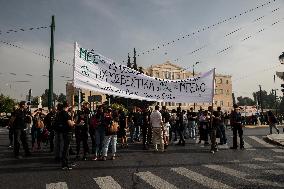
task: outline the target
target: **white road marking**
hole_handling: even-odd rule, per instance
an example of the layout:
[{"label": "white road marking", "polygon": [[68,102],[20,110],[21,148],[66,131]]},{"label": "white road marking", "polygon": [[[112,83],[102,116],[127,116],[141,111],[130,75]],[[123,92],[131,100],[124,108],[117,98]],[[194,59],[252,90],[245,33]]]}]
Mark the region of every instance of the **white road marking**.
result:
[{"label": "white road marking", "polygon": [[98,186],[102,189],[121,189],[122,187],[110,176],[106,176],[104,177],[100,177],[94,178],[94,179]]},{"label": "white road marking", "polygon": [[254,169],[265,169],[265,167],[255,164],[240,164],[240,166],[249,167],[247,168]]},{"label": "white road marking", "polygon": [[265,170],[266,173],[275,175],[279,176],[280,175],[284,175],[284,171],[282,170]]},{"label": "white road marking", "polygon": [[276,147],[272,145],[268,143],[267,143],[261,139],[260,139],[255,136],[247,136],[250,138],[261,144],[266,147],[270,148],[274,148],[274,149],[270,149],[273,151],[279,153],[284,153],[284,149],[279,149],[275,148]]},{"label": "white road marking", "polygon": [[[204,165],[205,167],[221,172],[237,178],[243,179],[247,181],[256,183],[260,184],[273,186],[276,187],[284,187],[284,183],[270,182],[272,181],[257,179],[249,179],[245,178],[250,175],[247,174],[233,169],[218,165]],[[284,167],[284,162],[283,165]]]},{"label": "white road marking", "polygon": [[68,189],[67,183],[65,182],[56,182],[58,183],[54,183],[46,184],[46,189]]},{"label": "white road marking", "polygon": [[271,162],[272,160],[264,158],[258,157],[260,158],[251,158],[256,161],[267,162]]},{"label": "white road marking", "polygon": [[144,172],[139,172],[134,174],[136,175],[143,180],[149,184],[153,187],[157,189],[177,189],[177,187],[173,185],[161,178],[155,175],[148,171]]},{"label": "white road marking", "polygon": [[234,177],[244,179],[247,175],[248,177],[248,174],[238,171],[237,171],[233,169],[229,168],[219,165],[202,165],[204,166],[211,169],[227,174]]},{"label": "white road marking", "polygon": [[274,156],[275,158],[284,159],[284,156]]},{"label": "white road marking", "polygon": [[202,175],[193,171],[190,170],[182,167],[178,167],[180,168],[172,168],[171,170],[194,181],[204,186],[214,189],[230,189],[233,188],[227,185],[210,178]]}]

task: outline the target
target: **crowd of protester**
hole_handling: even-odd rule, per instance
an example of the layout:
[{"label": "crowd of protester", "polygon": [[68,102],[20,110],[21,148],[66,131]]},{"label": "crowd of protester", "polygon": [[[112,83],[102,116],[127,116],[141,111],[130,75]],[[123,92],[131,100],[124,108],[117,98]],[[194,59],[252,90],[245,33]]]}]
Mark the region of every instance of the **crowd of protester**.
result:
[{"label": "crowd of protester", "polygon": [[[177,109],[169,110],[164,106],[160,109],[158,105],[153,108],[148,107],[140,108],[136,107],[128,112],[123,111],[123,109],[115,110],[102,105],[97,107],[96,111],[90,111],[88,103],[83,103],[81,110],[76,110],[65,103],[59,103],[56,108],[51,108],[47,114],[40,108],[30,113],[25,102],[19,102],[19,107],[15,108],[9,123],[9,130],[10,148],[13,147],[15,158],[23,158],[19,155],[20,143],[21,142],[26,156],[30,156],[32,152],[41,150],[44,144],[49,146],[49,152],[54,153],[54,157],[57,162],[61,162],[62,169],[67,170],[72,169],[71,163],[69,159],[69,155],[74,155],[77,160],[91,160],[95,161],[99,160],[106,161],[107,159],[116,160],[117,145],[121,148],[127,148],[129,143],[142,143],[143,150],[151,150],[165,152],[169,145],[177,145],[184,146],[189,138],[196,140],[199,143],[210,146],[210,152],[214,153],[218,151],[218,145],[222,145],[227,144],[226,128],[229,123],[233,132],[233,142],[232,149],[238,149],[237,138],[237,133],[240,139],[240,149],[244,149],[243,132],[243,119],[237,105],[234,105],[231,114],[223,113],[220,106],[215,111],[211,105],[205,110],[201,108],[197,113],[191,108],[188,110],[182,110],[180,106]],[[279,129],[276,127],[277,119],[270,110],[267,114],[267,121],[270,126],[270,133],[274,127],[279,134]],[[29,134],[31,134],[31,150],[30,148],[27,139]],[[216,138],[221,138],[218,144]],[[89,138],[91,138],[89,147]]]}]

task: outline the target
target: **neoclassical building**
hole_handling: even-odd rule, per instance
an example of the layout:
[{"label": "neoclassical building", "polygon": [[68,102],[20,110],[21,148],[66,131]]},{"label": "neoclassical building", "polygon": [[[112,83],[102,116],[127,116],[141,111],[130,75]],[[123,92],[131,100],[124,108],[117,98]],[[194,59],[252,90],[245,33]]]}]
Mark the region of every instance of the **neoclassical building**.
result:
[{"label": "neoclassical building", "polygon": [[[215,79],[215,88],[214,103],[214,107],[220,106],[223,110],[227,110],[228,111],[232,109],[233,102],[232,95],[232,83],[231,76],[229,75],[216,74]],[[171,63],[171,62],[168,61],[162,64],[154,65],[153,65],[146,69],[144,69],[144,73],[147,75],[160,78],[163,79],[173,79],[171,80],[180,79],[184,79],[189,77],[193,77],[193,73],[189,71],[188,71],[183,68]],[[173,109],[179,106],[179,104],[174,102],[170,102],[164,103],[163,102],[159,105],[164,105],[168,106],[169,109]],[[194,109],[198,110],[202,105],[202,108],[207,108],[207,107],[212,104],[205,103],[201,103],[203,104],[196,104]],[[194,106],[194,104],[192,104],[182,103],[181,105],[182,109],[189,109],[189,108]]]}]

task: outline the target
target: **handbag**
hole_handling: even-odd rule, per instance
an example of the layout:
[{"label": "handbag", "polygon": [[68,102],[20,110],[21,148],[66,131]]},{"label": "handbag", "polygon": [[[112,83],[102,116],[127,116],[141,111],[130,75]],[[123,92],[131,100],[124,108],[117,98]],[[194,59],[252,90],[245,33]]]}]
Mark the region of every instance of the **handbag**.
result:
[{"label": "handbag", "polygon": [[118,130],[119,125],[118,122],[113,121],[110,126],[109,129],[110,133],[116,133]]},{"label": "handbag", "polygon": [[35,125],[37,127],[35,128],[40,128],[40,129],[44,128],[44,124],[42,120],[38,120]]}]

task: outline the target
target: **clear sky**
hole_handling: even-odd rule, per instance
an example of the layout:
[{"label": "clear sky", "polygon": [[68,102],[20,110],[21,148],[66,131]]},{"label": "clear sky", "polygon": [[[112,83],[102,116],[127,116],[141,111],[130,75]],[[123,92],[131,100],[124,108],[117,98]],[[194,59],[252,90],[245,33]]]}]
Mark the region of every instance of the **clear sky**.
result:
[{"label": "clear sky", "polygon": [[[95,49],[102,54],[119,62],[126,61],[128,52],[132,54],[134,46],[141,56],[137,57],[138,65],[145,67],[155,64],[161,64],[168,60],[182,67],[189,67],[196,62],[201,62],[196,67],[196,71],[203,72],[215,67],[218,73],[232,75],[233,89],[237,96],[251,96],[252,92],[259,90],[259,84],[266,91],[280,87],[281,80],[277,78],[274,84],[273,77],[276,70],[284,71],[284,65],[280,66],[278,57],[284,49],[284,0],[278,0],[152,0],[27,0],[23,1],[15,0],[0,0],[0,40],[14,44],[25,49],[17,48],[0,42],[0,92],[18,99],[23,99],[31,87],[34,96],[41,95],[48,86],[48,78],[41,75],[48,75],[49,67],[49,59],[36,55],[32,51],[49,56],[50,34],[50,28],[28,30],[34,27],[50,26],[51,16],[55,15],[56,28],[55,33],[55,58],[72,64],[74,40],[87,49]],[[65,85],[67,80],[72,77],[72,66],[67,65],[59,62],[55,62],[54,69],[54,90],[57,94],[61,92],[65,93]],[[229,47],[229,50],[221,51]],[[147,52],[143,56],[142,52]],[[166,44],[163,48],[162,44]]]}]

